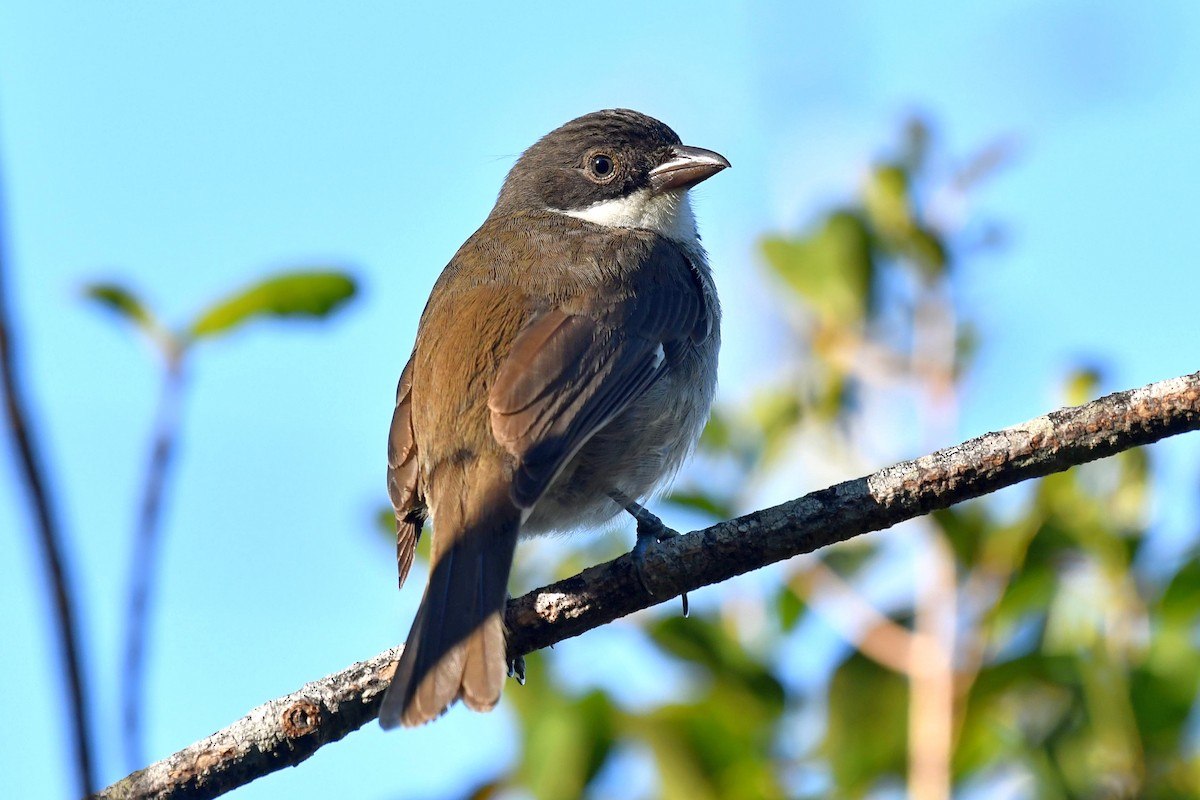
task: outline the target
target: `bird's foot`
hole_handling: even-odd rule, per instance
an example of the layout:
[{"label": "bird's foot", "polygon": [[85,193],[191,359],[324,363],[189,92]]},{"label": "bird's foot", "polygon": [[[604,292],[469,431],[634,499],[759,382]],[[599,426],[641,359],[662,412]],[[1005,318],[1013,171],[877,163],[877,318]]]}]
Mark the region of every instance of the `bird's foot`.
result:
[{"label": "bird's foot", "polygon": [[[668,527],[655,515],[639,504],[631,502],[624,506],[637,522],[637,540],[631,552],[631,557],[640,582],[648,594],[655,595],[648,582],[648,573],[646,565],[646,554],[652,545],[681,535],[679,532]],[[688,598],[686,592],[681,595],[683,616],[687,617],[689,613]]]},{"label": "bird's foot", "polygon": [[523,656],[518,656],[508,661],[508,677],[515,678],[518,683],[523,686],[526,682],[526,666]]}]

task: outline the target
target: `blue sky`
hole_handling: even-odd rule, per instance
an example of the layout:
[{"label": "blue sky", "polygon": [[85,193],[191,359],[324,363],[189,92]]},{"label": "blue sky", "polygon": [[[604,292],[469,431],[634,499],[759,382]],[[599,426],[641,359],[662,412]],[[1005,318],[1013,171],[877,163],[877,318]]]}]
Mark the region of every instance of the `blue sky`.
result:
[{"label": "blue sky", "polygon": [[[149,751],[160,758],[299,685],[399,642],[416,607],[418,580],[397,596],[391,550],[371,526],[383,496],[384,438],[397,377],[410,350],[417,317],[437,272],[486,214],[515,155],[568,118],[602,107],[629,106],[664,119],[689,143],[722,151],[735,166],[698,190],[696,207],[726,309],[722,396],[732,400],[768,376],[773,323],[754,245],[765,232],[794,228],[854,189],[854,181],[912,108],[930,113],[951,151],[961,156],[1002,135],[1020,142],[1017,159],[978,194],[978,212],[1007,225],[1008,246],[973,262],[961,290],[986,339],[963,406],[961,437],[1010,424],[1053,408],[1057,376],[1076,360],[1102,358],[1113,390],[1197,370],[1199,276],[1194,231],[1200,170],[1200,6],[1181,0],[1140,7],[1115,2],[813,3],[545,5],[522,18],[499,3],[467,4],[437,12],[396,3],[0,2],[0,154],[5,172],[10,280],[26,373],[71,547],[71,566],[84,625],[103,781],[121,778],[116,690],[128,540],[157,386],[156,366],[142,343],[79,300],[84,281],[119,278],[137,288],[167,320],[180,324],[207,301],[279,267],[333,262],[354,269],[364,290],[349,311],[327,326],[257,326],[202,348],[190,371],[182,452],[171,494],[150,674]],[[0,726],[0,795],[69,797],[59,683],[45,595],[9,459],[0,462],[0,675],[29,711],[21,725]],[[457,711],[431,728],[387,735],[371,725],[304,764],[239,791],[235,797],[326,797],[357,776],[350,797],[419,797],[446,792],[509,756],[504,711],[486,717]],[[1165,529],[1183,535],[1198,476],[1195,437],[1158,446],[1166,478],[1156,512]],[[561,648],[568,661],[588,652],[587,636]]]}]

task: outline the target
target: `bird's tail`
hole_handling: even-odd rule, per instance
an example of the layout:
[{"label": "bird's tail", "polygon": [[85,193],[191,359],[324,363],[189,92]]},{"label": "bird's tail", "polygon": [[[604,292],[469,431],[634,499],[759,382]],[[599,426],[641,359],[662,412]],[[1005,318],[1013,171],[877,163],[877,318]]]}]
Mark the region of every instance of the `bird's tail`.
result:
[{"label": "bird's tail", "polygon": [[460,697],[471,710],[488,711],[497,703],[508,671],[503,616],[507,598],[507,584],[521,521],[520,510],[510,500],[507,482],[498,466],[475,460],[465,464],[445,465],[438,490],[430,493],[435,529],[433,539],[430,575],[426,591],[381,707],[380,720],[383,727],[416,726],[437,718]]}]

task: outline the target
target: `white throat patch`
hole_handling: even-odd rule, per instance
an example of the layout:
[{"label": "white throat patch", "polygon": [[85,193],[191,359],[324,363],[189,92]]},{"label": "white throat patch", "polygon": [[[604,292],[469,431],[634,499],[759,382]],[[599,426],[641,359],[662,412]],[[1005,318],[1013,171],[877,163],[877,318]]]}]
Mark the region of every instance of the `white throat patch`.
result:
[{"label": "white throat patch", "polygon": [[656,195],[648,189],[641,189],[628,196],[601,201],[581,210],[553,210],[559,213],[604,226],[651,230],[667,238],[686,244],[697,242],[697,230],[687,191],[671,191]]}]

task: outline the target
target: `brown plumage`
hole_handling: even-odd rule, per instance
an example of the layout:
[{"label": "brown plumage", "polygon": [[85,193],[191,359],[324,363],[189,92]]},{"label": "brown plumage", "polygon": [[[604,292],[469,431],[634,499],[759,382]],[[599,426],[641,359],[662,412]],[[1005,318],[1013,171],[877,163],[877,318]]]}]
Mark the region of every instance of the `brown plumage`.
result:
[{"label": "brown plumage", "polygon": [[[434,531],[429,583],[379,716],[384,726],[421,724],[439,715],[458,698],[475,710],[491,709],[499,697],[507,669],[502,616],[517,537],[597,525],[623,510],[620,501],[644,498],[674,473],[700,433],[714,390],[720,319],[715,290],[686,205],[686,188],[729,164],[715,154],[683,147],[669,127],[635,112],[615,111],[587,115],[553,132],[527,151],[513,168],[492,214],[456,254],[437,282],[422,316],[416,346],[401,378],[390,433],[388,483],[398,527],[397,563],[402,584],[426,515],[433,517]],[[622,220],[648,202],[647,227],[590,221],[614,199]],[[611,160],[612,170],[598,175],[597,153]]]}]

